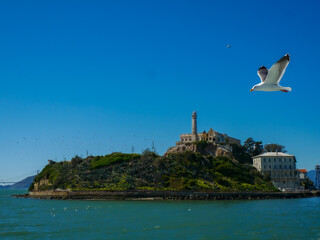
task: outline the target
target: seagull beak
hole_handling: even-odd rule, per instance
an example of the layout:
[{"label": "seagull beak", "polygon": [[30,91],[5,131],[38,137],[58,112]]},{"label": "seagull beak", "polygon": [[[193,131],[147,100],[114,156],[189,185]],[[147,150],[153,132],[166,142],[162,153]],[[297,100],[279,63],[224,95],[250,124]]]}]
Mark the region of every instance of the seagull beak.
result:
[{"label": "seagull beak", "polygon": [[253,87],[250,91],[250,92],[254,91]]}]

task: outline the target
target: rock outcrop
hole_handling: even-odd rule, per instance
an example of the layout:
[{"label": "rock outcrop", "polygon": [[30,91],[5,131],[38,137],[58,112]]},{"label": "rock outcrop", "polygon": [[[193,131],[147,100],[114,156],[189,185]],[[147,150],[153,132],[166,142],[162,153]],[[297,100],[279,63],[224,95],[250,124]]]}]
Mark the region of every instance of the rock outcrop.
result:
[{"label": "rock outcrop", "polygon": [[168,149],[164,156],[168,156],[170,154],[182,153],[186,151],[196,152],[201,154],[202,155],[209,155],[214,157],[217,156],[226,156],[232,158],[233,158],[232,154],[231,149],[228,149],[222,145],[215,145],[211,143],[201,142],[196,142],[194,143],[186,143],[177,145]]}]

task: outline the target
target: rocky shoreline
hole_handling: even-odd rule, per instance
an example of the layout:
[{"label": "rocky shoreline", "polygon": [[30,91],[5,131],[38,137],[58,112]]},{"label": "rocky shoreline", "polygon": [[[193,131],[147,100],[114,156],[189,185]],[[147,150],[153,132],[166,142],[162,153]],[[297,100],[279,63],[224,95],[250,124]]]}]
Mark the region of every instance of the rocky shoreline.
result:
[{"label": "rocky shoreline", "polygon": [[320,197],[320,191],[291,192],[206,192],[184,191],[160,191],[138,190],[114,191],[79,191],[57,190],[53,190],[51,191],[32,191],[23,195],[14,195],[14,197],[26,198],[43,199],[72,200],[245,200],[268,199],[284,199],[303,198]]}]

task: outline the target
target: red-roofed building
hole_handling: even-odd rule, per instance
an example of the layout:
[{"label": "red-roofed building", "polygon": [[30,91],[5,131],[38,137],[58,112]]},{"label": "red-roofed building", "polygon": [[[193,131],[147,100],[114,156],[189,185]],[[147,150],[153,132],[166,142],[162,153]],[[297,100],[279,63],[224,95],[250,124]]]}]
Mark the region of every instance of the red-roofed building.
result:
[{"label": "red-roofed building", "polygon": [[296,170],[298,171],[298,177],[301,179],[306,179],[307,177],[307,170],[305,169],[300,169]]}]

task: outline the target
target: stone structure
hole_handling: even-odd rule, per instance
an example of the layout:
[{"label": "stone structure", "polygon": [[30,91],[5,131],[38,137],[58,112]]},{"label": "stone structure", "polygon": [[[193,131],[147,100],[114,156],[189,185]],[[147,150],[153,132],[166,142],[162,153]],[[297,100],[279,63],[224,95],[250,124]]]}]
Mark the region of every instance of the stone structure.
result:
[{"label": "stone structure", "polygon": [[192,115],[192,130],[191,139],[193,142],[198,141],[197,130],[197,114],[195,110]]},{"label": "stone structure", "polygon": [[303,188],[301,185],[296,173],[296,159],[294,155],[292,155],[280,152],[269,152],[253,157],[253,166],[264,175],[268,174],[270,176],[271,180],[275,186],[284,191],[297,190],[302,190]]},{"label": "stone structure", "polygon": [[[226,134],[222,134],[215,131],[211,128],[208,132],[204,131],[202,133],[198,133],[197,130],[197,113],[193,111],[192,118],[192,130],[191,134],[181,134],[180,137],[180,141],[175,143],[177,145],[194,142],[197,141],[205,141],[216,144],[231,146],[231,144],[236,144],[240,146],[241,144],[241,140],[230,137]],[[230,150],[232,148],[230,147],[225,147]]]}]

